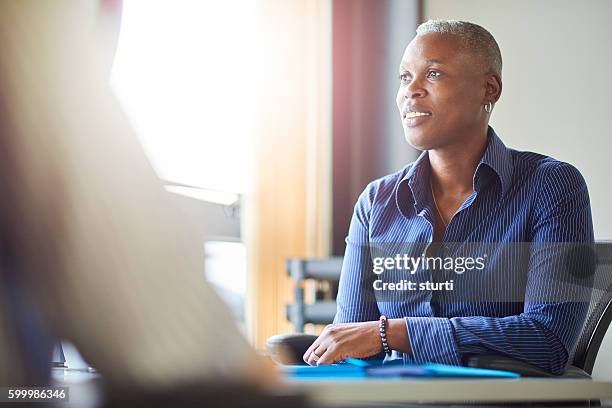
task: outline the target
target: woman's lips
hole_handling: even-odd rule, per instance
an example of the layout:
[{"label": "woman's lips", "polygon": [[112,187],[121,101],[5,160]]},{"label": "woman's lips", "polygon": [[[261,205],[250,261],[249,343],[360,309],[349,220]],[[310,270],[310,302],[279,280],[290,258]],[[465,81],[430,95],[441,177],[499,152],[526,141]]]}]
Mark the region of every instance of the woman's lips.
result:
[{"label": "woman's lips", "polygon": [[406,125],[410,127],[417,126],[427,121],[432,115],[431,113],[427,112],[406,112],[408,113],[404,116],[403,121]]}]

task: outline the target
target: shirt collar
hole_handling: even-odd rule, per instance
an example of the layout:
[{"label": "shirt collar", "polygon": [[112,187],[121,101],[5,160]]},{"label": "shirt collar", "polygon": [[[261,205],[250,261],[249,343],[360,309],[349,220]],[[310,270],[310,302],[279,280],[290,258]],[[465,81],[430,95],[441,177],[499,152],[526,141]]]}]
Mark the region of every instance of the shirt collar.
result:
[{"label": "shirt collar", "polygon": [[[396,204],[398,208],[403,215],[408,217],[413,214],[421,212],[430,201],[429,182],[430,167],[429,162],[428,152],[424,151],[410,167],[404,176],[399,182],[396,189]],[[510,187],[513,168],[511,152],[504,144],[494,131],[489,125],[487,134],[488,142],[487,147],[476,169],[474,176],[474,187],[477,191],[479,183],[476,178],[482,177],[483,172],[482,168],[486,166],[496,175],[499,181],[501,189],[501,199]]]},{"label": "shirt collar", "polygon": [[482,165],[487,165],[497,176],[501,185],[501,195],[504,196],[510,187],[512,182],[513,164],[512,155],[510,149],[508,149],[494,131],[492,127],[488,126],[488,138],[489,142],[484,154],[479,163],[476,170],[476,174],[478,173],[479,169]]}]

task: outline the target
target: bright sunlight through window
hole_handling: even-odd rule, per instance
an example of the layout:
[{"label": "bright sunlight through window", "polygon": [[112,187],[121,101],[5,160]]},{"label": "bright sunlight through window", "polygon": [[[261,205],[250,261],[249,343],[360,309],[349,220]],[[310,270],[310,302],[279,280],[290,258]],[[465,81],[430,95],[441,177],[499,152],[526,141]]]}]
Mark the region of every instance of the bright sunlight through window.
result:
[{"label": "bright sunlight through window", "polygon": [[214,190],[241,193],[247,189],[245,176],[248,166],[248,153],[253,134],[255,94],[250,87],[254,78],[249,76],[249,61],[254,61],[255,53],[254,1],[150,0],[125,0],[120,37],[111,79],[111,83],[160,178],[172,182]]}]

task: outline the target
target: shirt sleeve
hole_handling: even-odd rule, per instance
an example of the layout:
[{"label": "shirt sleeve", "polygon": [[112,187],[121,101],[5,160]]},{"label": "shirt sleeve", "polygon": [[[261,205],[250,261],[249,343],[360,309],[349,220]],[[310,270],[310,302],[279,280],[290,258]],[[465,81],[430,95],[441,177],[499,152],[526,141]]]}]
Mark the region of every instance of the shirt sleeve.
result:
[{"label": "shirt sleeve", "polygon": [[346,241],[346,247],[340,279],[337,300],[337,313],[333,323],[359,322],[377,320],[380,314],[372,288],[373,280],[371,255],[369,245],[369,222],[373,192],[373,185],[369,184],[360,196],[355,206]]},{"label": "shirt sleeve", "polygon": [[554,374],[560,374],[564,371],[581,329],[588,309],[588,294],[579,297],[566,293],[566,281],[562,275],[567,269],[567,256],[560,256],[559,251],[563,251],[577,243],[591,244],[594,238],[588,190],[585,181],[577,169],[565,163],[556,163],[542,179],[534,213],[532,244],[523,312],[518,315],[502,317],[488,317],[476,316],[447,318],[405,317],[414,360],[418,362],[430,361],[451,364],[460,364],[463,354],[478,352],[499,353],[534,365]]}]

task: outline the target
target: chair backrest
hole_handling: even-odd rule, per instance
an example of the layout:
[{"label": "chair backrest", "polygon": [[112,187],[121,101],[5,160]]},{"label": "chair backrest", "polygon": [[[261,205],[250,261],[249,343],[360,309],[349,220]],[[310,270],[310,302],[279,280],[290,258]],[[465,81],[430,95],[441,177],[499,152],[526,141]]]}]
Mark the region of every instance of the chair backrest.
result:
[{"label": "chair backrest", "polygon": [[601,344],[612,319],[612,241],[610,242],[597,242],[595,246],[595,250],[597,258],[597,265],[594,276],[593,289],[586,320],[583,327],[573,354],[573,358],[571,364],[584,370],[589,374],[592,374],[593,367]]}]

